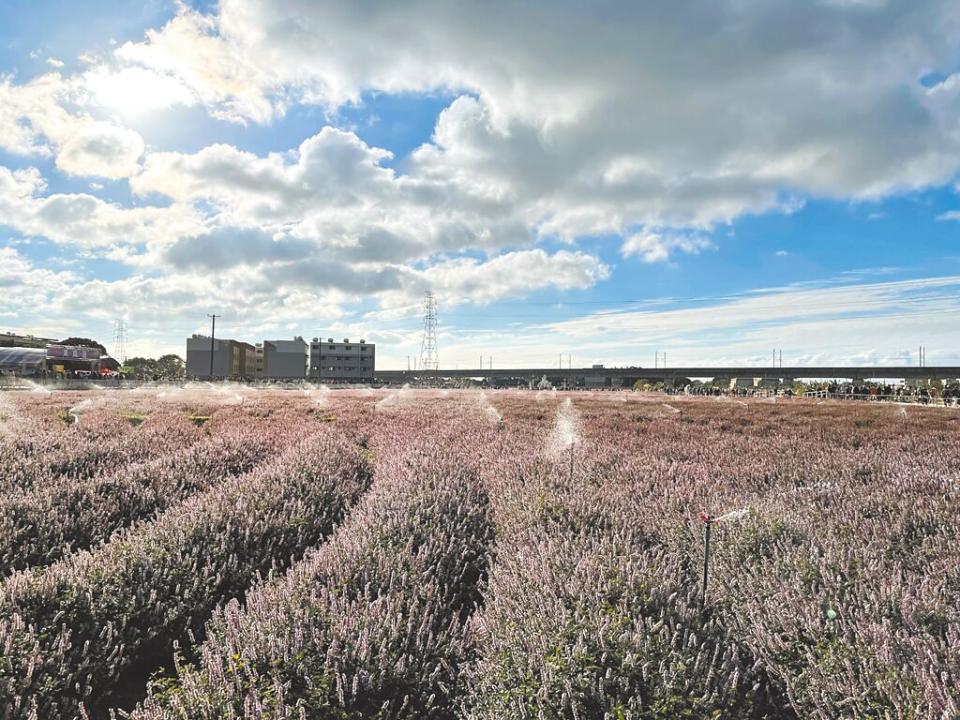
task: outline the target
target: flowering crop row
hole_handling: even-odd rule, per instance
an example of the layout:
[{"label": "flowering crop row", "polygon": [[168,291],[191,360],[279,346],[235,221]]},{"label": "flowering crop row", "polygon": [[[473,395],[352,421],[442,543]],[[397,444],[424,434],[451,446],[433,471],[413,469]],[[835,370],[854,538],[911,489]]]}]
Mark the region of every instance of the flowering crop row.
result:
[{"label": "flowering crop row", "polygon": [[0,573],[4,574],[30,566],[45,565],[60,559],[73,551],[90,547],[108,539],[114,531],[172,505],[226,478],[247,472],[276,449],[274,442],[239,435],[212,439],[168,456],[132,465],[117,471],[88,478],[59,478],[28,491],[16,492],[0,500]]},{"label": "flowering crop row", "polygon": [[164,448],[183,447],[197,441],[203,435],[201,430],[184,419],[180,422],[154,422],[134,429],[128,425],[114,435],[106,434],[106,427],[97,426],[104,434],[97,435],[64,426],[39,438],[8,443],[0,452],[0,491],[27,490],[66,477],[81,479],[153,457]]},{"label": "flowering crop row", "polygon": [[496,552],[482,610],[470,627],[479,659],[470,671],[470,691],[464,701],[463,716],[480,720],[504,718],[588,718],[759,717],[778,709],[748,653],[712,615],[699,612],[697,569],[690,561],[691,542],[678,524],[667,528],[633,512],[637,497],[623,491],[617,452],[587,441],[559,449],[545,437],[546,453],[524,453],[517,438],[502,449],[501,460],[485,473],[498,529]]},{"label": "flowering crop row", "polygon": [[772,499],[737,528],[728,530],[717,555],[718,604],[737,633],[782,685],[798,715],[806,718],[875,717],[960,718],[960,525],[957,521],[960,493],[956,484],[911,467],[905,460],[894,478],[884,471],[844,483],[821,483],[806,493],[789,492]]},{"label": "flowering crop row", "polygon": [[94,711],[116,701],[117,690],[137,681],[136,669],[160,667],[176,642],[186,642],[219,603],[240,595],[257,574],[282,568],[329,533],[366,488],[369,478],[365,457],[357,447],[324,433],[293,448],[271,465],[223,483],[91,553],[81,552],[39,574],[24,572],[9,577],[0,590],[0,718],[69,718],[75,716],[81,703]]},{"label": "flowering crop row", "polygon": [[245,609],[233,602],[210,623],[210,636],[201,649],[199,667],[182,667],[177,682],[156,691],[136,717],[142,720],[167,718],[302,717],[447,719],[461,692],[459,667],[469,653],[461,623],[475,607],[492,537],[487,498],[481,490],[475,471],[458,455],[435,449],[425,452],[409,452],[379,463],[375,487],[328,543],[294,568],[286,578],[248,594]]}]

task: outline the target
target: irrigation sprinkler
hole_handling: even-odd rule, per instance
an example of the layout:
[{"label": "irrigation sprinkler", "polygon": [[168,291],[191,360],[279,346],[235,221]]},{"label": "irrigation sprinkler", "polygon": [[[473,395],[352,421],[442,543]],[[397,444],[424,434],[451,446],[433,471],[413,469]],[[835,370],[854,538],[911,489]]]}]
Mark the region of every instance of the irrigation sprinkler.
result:
[{"label": "irrigation sprinkler", "polygon": [[700,603],[701,612],[705,606],[708,583],[709,555],[710,550],[711,530],[712,525],[715,519],[705,512],[700,512],[700,518],[704,524],[704,557],[703,564],[702,585]]},{"label": "irrigation sprinkler", "polygon": [[572,441],[570,444],[570,459],[569,480],[572,486],[574,470],[574,451],[575,445]]},{"label": "irrigation sprinkler", "polygon": [[701,611],[705,607],[708,584],[709,558],[710,554],[710,545],[712,530],[712,526],[717,523],[735,521],[744,517],[750,512],[749,507],[745,507],[729,511],[719,516],[713,516],[704,511],[700,512],[699,516],[704,525],[704,553],[702,583],[700,603]]}]

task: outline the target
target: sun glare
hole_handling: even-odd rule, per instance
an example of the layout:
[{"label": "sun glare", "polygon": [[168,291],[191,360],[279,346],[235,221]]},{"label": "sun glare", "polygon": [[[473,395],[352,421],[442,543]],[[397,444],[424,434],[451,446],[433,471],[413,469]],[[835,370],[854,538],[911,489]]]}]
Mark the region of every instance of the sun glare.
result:
[{"label": "sun glare", "polygon": [[102,66],[86,74],[86,87],[95,103],[128,116],[137,116],[146,112],[165,109],[175,105],[192,105],[196,99],[190,90],[176,79],[140,67],[132,67],[114,72]]}]

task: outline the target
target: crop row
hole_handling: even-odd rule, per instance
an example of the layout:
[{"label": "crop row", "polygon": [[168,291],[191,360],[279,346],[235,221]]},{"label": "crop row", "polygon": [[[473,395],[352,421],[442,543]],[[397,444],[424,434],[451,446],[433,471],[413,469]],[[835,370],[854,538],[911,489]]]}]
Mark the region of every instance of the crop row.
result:
[{"label": "crop row", "polygon": [[164,513],[157,521],[141,526],[90,553],[80,552],[38,574],[22,572],[7,578],[0,591],[0,716],[6,720],[17,718],[68,718],[76,716],[82,705],[94,714],[110,704],[126,701],[119,691],[127,687],[143,687],[143,675],[162,665],[176,643],[188,643],[191,634],[199,631],[215,606],[241,594],[258,574],[281,569],[328,534],[367,487],[370,473],[361,450],[325,433],[297,445],[269,466],[235,478]]},{"label": "crop row", "polygon": [[287,577],[248,594],[245,608],[233,602],[215,616],[197,666],[182,666],[175,682],[158,687],[135,717],[141,720],[168,718],[293,718],[308,717],[448,719],[463,690],[461,668],[470,653],[462,625],[477,603],[493,534],[486,498],[475,472],[462,455],[435,449],[425,453],[412,451],[379,464],[375,487],[328,543],[296,566]]},{"label": "crop row", "polygon": [[[202,431],[184,419],[180,422],[154,422],[138,428],[124,427],[121,432],[111,435],[102,427],[103,434],[80,432],[75,428],[63,426],[57,433],[51,432],[42,439],[16,440],[6,445],[0,453],[0,492],[28,490],[67,477],[82,479],[115,469],[124,465],[154,457],[158,451],[190,445],[202,437]],[[36,446],[41,444],[45,446],[42,451]]]},{"label": "crop row", "polygon": [[88,548],[108,539],[113,532],[164,509],[229,477],[247,472],[276,449],[276,442],[243,435],[211,439],[170,455],[134,464],[114,472],[98,474],[90,478],[60,478],[26,491],[15,492],[0,500],[0,573],[4,574],[31,566],[46,565],[67,556],[72,551]]},{"label": "crop row", "polygon": [[955,482],[944,482],[926,472],[910,473],[906,462],[895,477],[865,477],[842,484],[822,483],[804,493],[788,492],[772,497],[742,521],[721,531],[717,553],[715,603],[729,624],[783,687],[798,715],[805,718],[880,717],[950,718],[960,716],[960,526],[955,519],[960,508],[960,489]]},{"label": "crop row", "polygon": [[[775,692],[755,668],[755,661],[713,614],[700,612],[695,548],[682,523],[646,522],[632,511],[639,498],[622,490],[616,450],[580,440],[576,446],[559,449],[548,435],[538,443],[546,452],[522,452],[530,437],[507,438],[496,462],[484,474],[497,522],[497,544],[482,609],[470,628],[477,661],[469,667],[469,690],[462,705],[461,716],[481,720],[505,718],[615,718],[784,717]],[[645,498],[652,511],[655,498]]]}]

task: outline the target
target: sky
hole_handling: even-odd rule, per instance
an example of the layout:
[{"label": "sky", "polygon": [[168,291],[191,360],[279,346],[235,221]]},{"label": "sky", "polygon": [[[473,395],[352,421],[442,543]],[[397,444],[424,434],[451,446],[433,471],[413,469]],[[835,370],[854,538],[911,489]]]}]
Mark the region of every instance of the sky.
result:
[{"label": "sky", "polygon": [[920,344],[930,365],[960,364],[960,5],[953,0],[675,0],[671,3],[478,1],[334,2],[307,0],[133,1],[8,0],[0,5],[0,331],[96,338],[112,350],[114,322],[127,323],[127,355],[183,354],[187,335],[208,331],[208,313],[218,314],[217,335],[253,342],[294,336],[363,339],[377,344],[378,368],[399,370],[420,353],[424,292],[438,298],[440,367],[550,367],[559,363],[652,366],[659,351],[671,366],[729,363],[767,365],[778,348],[785,364],[916,364]]}]

